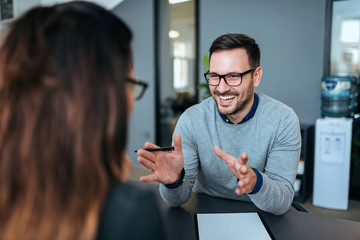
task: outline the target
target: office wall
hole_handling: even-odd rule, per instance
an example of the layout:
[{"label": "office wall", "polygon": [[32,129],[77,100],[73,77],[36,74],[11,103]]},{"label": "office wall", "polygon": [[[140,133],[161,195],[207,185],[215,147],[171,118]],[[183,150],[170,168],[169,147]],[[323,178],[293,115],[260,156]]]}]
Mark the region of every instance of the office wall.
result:
[{"label": "office wall", "polygon": [[41,0],[13,0],[14,8],[14,13],[15,17],[19,16],[20,15],[29,9],[35,6],[40,5],[41,5]]},{"label": "office wall", "polygon": [[[261,65],[263,69],[263,75],[261,83],[257,90],[269,95],[285,103],[294,109],[302,123],[315,123],[315,119],[321,116],[321,100],[320,85],[323,69],[323,61],[325,26],[325,10],[326,0],[243,0],[239,1],[235,0],[199,0],[200,10],[200,57],[207,53],[212,41],[221,34],[233,32],[245,33],[255,38],[261,48]],[[201,74],[200,79],[204,81]]]},{"label": "office wall", "polygon": [[133,163],[137,164],[137,156],[134,152],[135,149],[142,148],[145,142],[148,141],[155,142],[155,112],[154,79],[155,75],[154,54],[154,8],[152,0],[125,0],[113,9],[113,12],[124,20],[132,30],[134,35],[133,44],[134,65],[135,71],[135,76],[150,84],[143,98],[135,103],[135,107],[129,121],[130,127],[128,133],[128,153]]}]

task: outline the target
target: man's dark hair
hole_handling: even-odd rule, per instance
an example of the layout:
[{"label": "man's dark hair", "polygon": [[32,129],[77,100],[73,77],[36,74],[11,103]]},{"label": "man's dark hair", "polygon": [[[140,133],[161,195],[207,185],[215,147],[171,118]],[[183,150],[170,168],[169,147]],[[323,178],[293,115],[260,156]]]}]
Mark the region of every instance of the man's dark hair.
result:
[{"label": "man's dark hair", "polygon": [[222,50],[227,50],[239,48],[242,48],[246,50],[248,55],[250,66],[251,68],[255,68],[259,66],[260,66],[260,50],[258,45],[254,39],[247,35],[243,34],[232,33],[228,33],[228,34],[221,35],[221,36],[214,40],[209,50],[210,55],[209,56],[209,60],[210,60],[212,53]]}]

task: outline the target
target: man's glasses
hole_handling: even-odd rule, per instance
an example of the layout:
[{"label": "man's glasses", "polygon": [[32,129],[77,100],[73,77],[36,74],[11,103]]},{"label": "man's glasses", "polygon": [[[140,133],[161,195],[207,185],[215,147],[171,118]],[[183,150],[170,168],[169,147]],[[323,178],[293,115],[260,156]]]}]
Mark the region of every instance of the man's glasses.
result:
[{"label": "man's glasses", "polygon": [[129,78],[129,76],[126,80],[131,83],[135,85],[134,88],[133,93],[135,100],[137,100],[141,99],[147,88],[148,84],[144,82],[137,79]]},{"label": "man's glasses", "polygon": [[205,74],[204,72],[204,76],[207,82],[210,86],[218,86],[220,83],[221,79],[224,79],[225,83],[230,86],[239,86],[242,82],[242,77],[249,73],[250,73],[256,70],[254,67],[253,69],[251,69],[242,73],[229,73],[224,75],[220,75],[216,73],[212,73],[208,71]]}]

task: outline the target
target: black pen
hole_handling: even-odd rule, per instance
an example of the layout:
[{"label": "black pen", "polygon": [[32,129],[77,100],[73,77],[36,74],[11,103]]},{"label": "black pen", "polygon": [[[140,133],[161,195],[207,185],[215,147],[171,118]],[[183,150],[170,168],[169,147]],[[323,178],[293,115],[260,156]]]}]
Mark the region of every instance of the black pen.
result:
[{"label": "black pen", "polygon": [[[174,147],[172,145],[171,147],[167,147],[153,148],[146,148],[142,150],[144,150],[152,152],[157,151],[174,151]],[[137,152],[137,150],[134,151]]]}]

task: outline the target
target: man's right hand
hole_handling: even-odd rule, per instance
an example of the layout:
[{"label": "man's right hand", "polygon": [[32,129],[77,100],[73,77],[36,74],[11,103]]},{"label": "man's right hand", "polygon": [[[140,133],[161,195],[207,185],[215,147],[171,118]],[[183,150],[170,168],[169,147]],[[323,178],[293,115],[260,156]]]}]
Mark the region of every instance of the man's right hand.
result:
[{"label": "man's right hand", "polygon": [[[140,182],[146,182],[157,181],[163,184],[173,184],[179,181],[181,176],[181,172],[184,166],[184,160],[183,156],[181,138],[180,134],[176,134],[174,137],[174,151],[171,152],[167,151],[159,151],[151,152],[141,149],[137,151],[138,156],[137,161],[153,172],[152,174],[140,177]],[[146,148],[158,148],[158,146],[147,141],[144,146]]]}]

